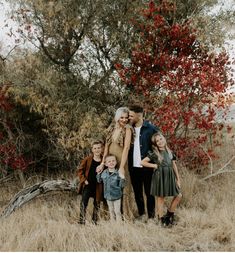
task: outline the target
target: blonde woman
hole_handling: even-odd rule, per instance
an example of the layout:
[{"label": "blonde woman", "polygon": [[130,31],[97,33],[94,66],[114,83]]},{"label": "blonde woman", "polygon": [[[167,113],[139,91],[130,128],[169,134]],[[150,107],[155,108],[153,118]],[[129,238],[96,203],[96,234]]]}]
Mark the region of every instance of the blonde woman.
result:
[{"label": "blonde woman", "polygon": [[[153,168],[154,172],[152,177],[151,188],[151,195],[157,196],[157,207],[158,217],[164,227],[174,223],[174,212],[182,197],[180,190],[181,185],[177,166],[175,161],[175,157],[172,152],[167,145],[165,137],[160,133],[155,133],[152,137],[152,151],[148,152],[148,155],[140,163],[145,167]],[[165,197],[170,197],[171,195],[173,198],[169,208],[167,211],[166,215],[163,215],[163,210]]]},{"label": "blonde woman", "polygon": [[129,109],[126,107],[121,107],[116,110],[113,124],[112,122],[106,132],[106,138],[103,159],[101,165],[97,168],[97,172],[101,172],[104,168],[105,157],[109,154],[113,154],[117,159],[119,175],[126,178],[127,184],[124,190],[123,203],[124,207],[122,211],[129,217],[131,216],[131,213],[128,201],[131,191],[129,176],[128,166],[127,162],[128,158],[128,154],[133,137],[133,127],[128,124],[129,120]]}]

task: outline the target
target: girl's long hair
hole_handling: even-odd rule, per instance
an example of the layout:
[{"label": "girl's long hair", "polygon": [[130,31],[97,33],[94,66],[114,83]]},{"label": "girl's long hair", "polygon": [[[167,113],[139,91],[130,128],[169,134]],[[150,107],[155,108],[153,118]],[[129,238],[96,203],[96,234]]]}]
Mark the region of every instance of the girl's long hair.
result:
[{"label": "girl's long hair", "polygon": [[151,138],[153,152],[157,155],[159,162],[162,163],[163,159],[163,157],[156,143],[156,140],[155,140],[157,136],[159,136],[165,140],[165,149],[168,153],[170,157],[171,160],[173,157],[172,151],[170,149],[167,144],[166,139],[160,132],[156,132],[158,133],[153,134]]}]

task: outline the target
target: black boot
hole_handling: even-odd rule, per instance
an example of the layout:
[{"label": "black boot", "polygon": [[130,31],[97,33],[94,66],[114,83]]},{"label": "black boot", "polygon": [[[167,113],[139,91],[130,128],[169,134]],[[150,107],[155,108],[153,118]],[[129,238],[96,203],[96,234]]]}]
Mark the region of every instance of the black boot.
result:
[{"label": "black boot", "polygon": [[86,217],[85,219],[86,215],[86,208],[82,202],[80,205],[80,215],[78,223],[84,225],[85,225],[85,221]]},{"label": "black boot", "polygon": [[159,217],[158,215],[158,220],[162,227],[166,226],[165,225],[165,217],[163,216],[164,217]]},{"label": "black boot", "polygon": [[168,209],[167,212],[165,216],[164,215],[165,221],[165,225],[167,226],[175,224],[174,223],[174,212],[170,212]]}]

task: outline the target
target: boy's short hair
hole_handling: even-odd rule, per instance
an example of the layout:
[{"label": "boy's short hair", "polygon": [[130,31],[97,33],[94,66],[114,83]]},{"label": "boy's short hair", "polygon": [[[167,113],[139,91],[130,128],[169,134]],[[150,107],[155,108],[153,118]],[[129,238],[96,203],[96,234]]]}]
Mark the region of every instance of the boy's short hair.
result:
[{"label": "boy's short hair", "polygon": [[142,106],[138,105],[130,105],[129,108],[129,110],[134,112],[137,113],[143,113],[143,111],[144,111]]},{"label": "boy's short hair", "polygon": [[105,162],[107,158],[110,157],[115,157],[117,161],[117,157],[115,155],[111,154],[107,154],[105,157]]},{"label": "boy's short hair", "polygon": [[93,145],[98,145],[99,144],[104,145],[104,142],[101,140],[93,140],[91,143],[91,147],[95,146]]}]

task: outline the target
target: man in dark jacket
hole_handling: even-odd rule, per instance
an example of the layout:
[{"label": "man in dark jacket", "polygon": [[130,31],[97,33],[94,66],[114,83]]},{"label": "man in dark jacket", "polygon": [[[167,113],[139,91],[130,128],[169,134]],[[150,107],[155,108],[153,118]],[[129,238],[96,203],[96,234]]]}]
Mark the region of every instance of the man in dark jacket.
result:
[{"label": "man in dark jacket", "polygon": [[152,169],[143,167],[140,163],[147,155],[148,151],[152,149],[151,140],[152,135],[158,131],[159,131],[159,128],[144,120],[143,117],[143,108],[137,105],[129,106],[129,118],[130,122],[135,130],[135,139],[133,144],[130,149],[128,157],[128,165],[130,173],[131,182],[133,187],[134,193],[139,215],[137,219],[141,220],[145,219],[145,206],[143,192],[143,187],[146,196],[147,202],[147,210],[148,218],[154,218],[155,214],[155,200],[154,196],[150,195],[151,182],[153,171]]}]

